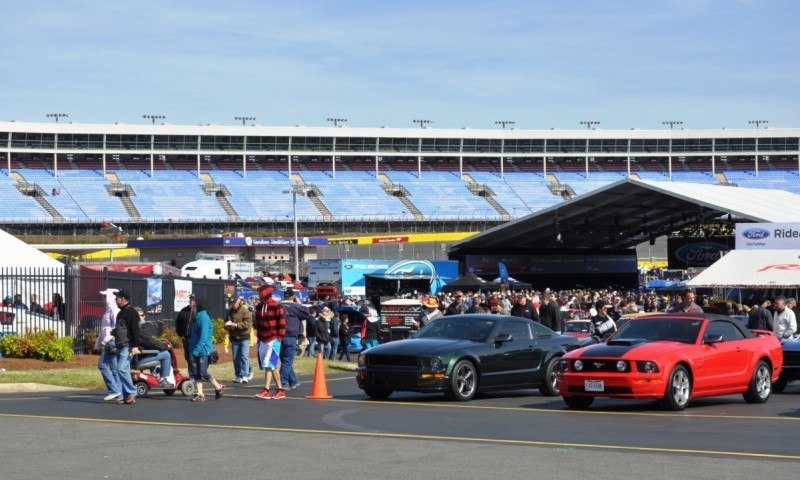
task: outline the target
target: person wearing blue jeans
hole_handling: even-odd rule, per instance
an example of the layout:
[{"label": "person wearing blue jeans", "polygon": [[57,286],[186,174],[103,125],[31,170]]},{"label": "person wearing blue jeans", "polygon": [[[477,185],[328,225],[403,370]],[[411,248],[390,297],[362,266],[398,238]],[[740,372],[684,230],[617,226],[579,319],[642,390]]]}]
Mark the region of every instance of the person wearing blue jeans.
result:
[{"label": "person wearing blue jeans", "polygon": [[118,400],[118,403],[134,403],[135,400],[136,390],[132,380],[130,368],[130,347],[126,345],[126,346],[117,349],[116,357],[117,371],[120,382],[123,400]]},{"label": "person wearing blue jeans", "polygon": [[116,346],[113,339],[103,347],[98,364],[98,368],[107,387],[108,393],[104,400],[108,401],[115,400],[122,395],[122,389],[118,373],[116,354]]},{"label": "person wearing blue jeans", "polygon": [[298,345],[297,337],[307,333],[307,325],[314,322],[314,318],[306,307],[300,303],[296,297],[293,289],[287,288],[284,293],[284,299],[281,305],[283,307],[286,324],[286,332],[281,342],[280,359],[280,375],[281,385],[294,390],[299,384],[293,365]]},{"label": "person wearing blue jeans", "polygon": [[280,361],[280,372],[281,384],[289,388],[294,389],[299,385],[293,366],[297,347],[297,337],[291,337],[287,335],[281,340]]},{"label": "person wearing blue jeans", "polygon": [[230,344],[232,349],[234,372],[235,377],[233,381],[236,383],[247,383],[252,379],[253,375],[249,359],[250,344],[252,325],[252,315],[247,306],[246,302],[242,297],[234,296],[231,300],[230,305],[230,309],[227,315],[227,321],[224,326],[228,332]]},{"label": "person wearing blue jeans", "polygon": [[134,404],[136,397],[136,390],[133,384],[130,371],[130,353],[138,353],[137,340],[140,336],[139,327],[139,316],[137,312],[130,304],[131,296],[127,290],[121,289],[114,294],[116,303],[120,310],[117,316],[114,332],[114,340],[117,347],[116,357],[117,375],[121,384],[122,398],[117,400],[117,403],[126,404]]}]

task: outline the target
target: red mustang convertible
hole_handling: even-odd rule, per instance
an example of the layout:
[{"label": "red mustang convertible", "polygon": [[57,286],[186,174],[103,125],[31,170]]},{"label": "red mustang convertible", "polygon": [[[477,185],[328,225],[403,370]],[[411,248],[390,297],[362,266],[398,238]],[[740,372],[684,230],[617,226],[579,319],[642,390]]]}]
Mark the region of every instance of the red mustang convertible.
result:
[{"label": "red mustang convertible", "polygon": [[569,408],[588,408],[596,397],[606,397],[630,399],[657,399],[665,409],[683,410],[692,398],[716,396],[741,393],[748,403],[764,403],[770,398],[771,383],[778,379],[784,361],[780,342],[770,331],[750,331],[731,318],[712,314],[662,314],[632,319],[606,342],[572,351],[563,356],[559,364],[558,385],[564,401]]}]

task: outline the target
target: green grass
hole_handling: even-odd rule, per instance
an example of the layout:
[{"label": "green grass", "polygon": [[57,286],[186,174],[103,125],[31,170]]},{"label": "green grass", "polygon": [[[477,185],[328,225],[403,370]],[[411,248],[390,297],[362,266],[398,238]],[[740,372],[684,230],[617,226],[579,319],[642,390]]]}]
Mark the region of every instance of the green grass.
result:
[{"label": "green grass", "polygon": [[[55,368],[48,370],[25,370],[9,371],[5,373],[0,373],[0,383],[34,383],[86,389],[100,390],[106,388],[97,368],[93,367],[81,366],[83,367]],[[226,362],[210,366],[209,372],[221,382],[229,382],[233,377],[233,369],[232,362]],[[315,359],[307,357],[297,357],[293,368],[298,376],[312,376],[315,368]],[[354,365],[339,361],[325,360],[326,374],[352,372]],[[251,363],[258,376],[257,360],[253,357]]]}]

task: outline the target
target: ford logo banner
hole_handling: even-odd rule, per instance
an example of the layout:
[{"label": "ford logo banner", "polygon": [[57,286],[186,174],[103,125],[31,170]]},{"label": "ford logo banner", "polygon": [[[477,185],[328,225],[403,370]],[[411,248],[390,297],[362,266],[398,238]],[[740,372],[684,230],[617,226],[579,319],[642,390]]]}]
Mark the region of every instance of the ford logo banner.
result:
[{"label": "ford logo banner", "polygon": [[770,232],[768,230],[760,228],[752,228],[746,230],[742,232],[743,237],[750,239],[764,239],[770,236]]},{"label": "ford logo banner", "polygon": [[725,244],[711,243],[700,243],[687,245],[680,248],[676,251],[675,256],[680,262],[690,266],[706,266],[715,262],[721,258],[721,253],[729,251],[729,249]]}]

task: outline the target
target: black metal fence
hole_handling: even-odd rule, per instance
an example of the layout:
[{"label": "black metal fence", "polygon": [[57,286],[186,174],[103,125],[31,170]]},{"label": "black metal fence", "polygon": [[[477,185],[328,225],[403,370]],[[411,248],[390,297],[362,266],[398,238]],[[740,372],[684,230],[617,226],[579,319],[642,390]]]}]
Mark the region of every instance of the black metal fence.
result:
[{"label": "black metal fence", "polygon": [[[47,330],[54,330],[59,337],[70,336],[75,337],[75,353],[83,353],[94,345],[89,345],[99,329],[102,317],[106,307],[106,298],[100,292],[109,289],[124,289],[130,291],[132,305],[141,307],[146,312],[149,333],[157,333],[164,325],[171,326],[176,316],[175,277],[139,274],[131,271],[121,272],[87,266],[66,266],[62,268],[18,268],[0,267],[0,292],[3,302],[0,312],[0,336],[12,334],[24,335],[31,332]],[[191,292],[201,300],[212,318],[225,316],[227,298],[236,291],[233,281],[206,279],[178,279],[191,282]]]}]

